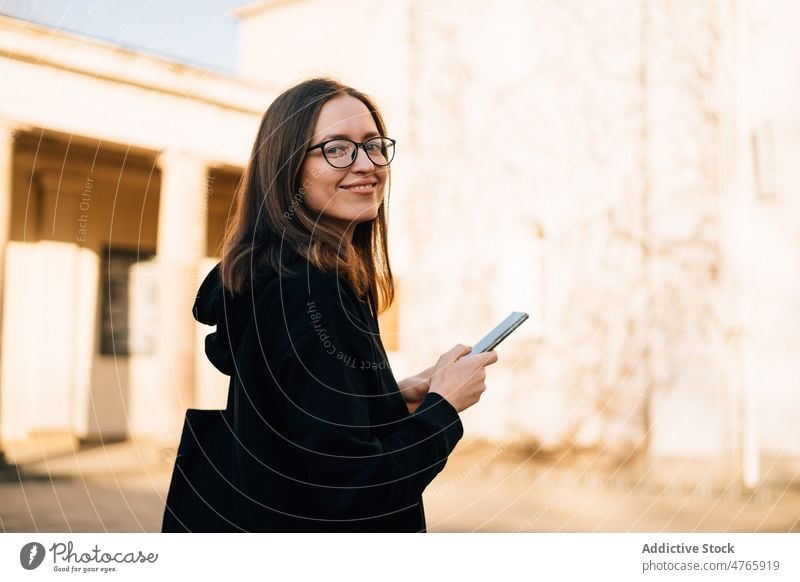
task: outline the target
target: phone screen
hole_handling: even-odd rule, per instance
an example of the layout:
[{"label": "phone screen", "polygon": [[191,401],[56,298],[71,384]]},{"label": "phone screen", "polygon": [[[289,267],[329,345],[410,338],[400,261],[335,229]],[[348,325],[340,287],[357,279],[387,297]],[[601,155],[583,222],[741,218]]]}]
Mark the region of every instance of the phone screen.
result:
[{"label": "phone screen", "polygon": [[481,353],[492,350],[507,337],[529,317],[527,313],[521,312],[513,312],[508,317],[499,324],[476,344],[474,345],[470,355]]}]

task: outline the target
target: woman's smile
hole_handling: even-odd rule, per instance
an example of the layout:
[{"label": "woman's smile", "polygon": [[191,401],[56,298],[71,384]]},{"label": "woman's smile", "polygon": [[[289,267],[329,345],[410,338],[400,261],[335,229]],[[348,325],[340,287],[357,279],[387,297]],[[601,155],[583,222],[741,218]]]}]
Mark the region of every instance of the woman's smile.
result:
[{"label": "woman's smile", "polygon": [[378,180],[360,180],[339,187],[340,189],[362,194],[370,195],[374,193],[378,184]]}]

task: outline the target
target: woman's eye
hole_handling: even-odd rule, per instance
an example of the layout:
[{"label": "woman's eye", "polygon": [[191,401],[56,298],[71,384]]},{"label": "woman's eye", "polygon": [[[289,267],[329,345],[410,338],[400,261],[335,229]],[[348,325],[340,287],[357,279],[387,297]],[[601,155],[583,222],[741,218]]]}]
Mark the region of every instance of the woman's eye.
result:
[{"label": "woman's eye", "polygon": [[345,154],[345,148],[342,146],[330,146],[325,149],[327,155],[336,157],[341,156]]}]

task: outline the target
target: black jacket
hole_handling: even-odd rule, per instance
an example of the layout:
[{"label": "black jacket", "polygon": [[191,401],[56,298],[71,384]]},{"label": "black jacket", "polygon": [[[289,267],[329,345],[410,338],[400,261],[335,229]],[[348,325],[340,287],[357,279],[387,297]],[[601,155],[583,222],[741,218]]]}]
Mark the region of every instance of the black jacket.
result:
[{"label": "black jacket", "polygon": [[443,467],[464,431],[455,408],[438,394],[429,393],[413,414],[409,414],[381,343],[376,316],[367,303],[359,300],[345,278],[320,271],[299,255],[289,262],[294,276],[265,275],[255,278],[248,291],[235,297],[222,287],[217,264],[202,283],[192,312],[198,321],[218,328],[206,337],[206,354],[214,366],[231,377],[232,405],[230,416],[235,437],[231,481],[238,490],[234,516],[238,527],[249,532],[373,531],[402,532],[426,531],[421,493]]}]

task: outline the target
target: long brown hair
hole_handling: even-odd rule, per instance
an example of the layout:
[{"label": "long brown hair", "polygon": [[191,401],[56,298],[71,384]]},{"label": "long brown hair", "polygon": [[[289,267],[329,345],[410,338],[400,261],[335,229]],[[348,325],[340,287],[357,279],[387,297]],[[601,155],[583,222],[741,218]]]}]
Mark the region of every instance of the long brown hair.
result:
[{"label": "long brown hair", "polygon": [[243,293],[254,274],[269,271],[292,277],[285,263],[295,253],[305,257],[321,271],[343,273],[359,297],[367,297],[376,313],[387,309],[394,299],[394,283],[388,256],[386,207],[390,185],[390,174],[386,182],[386,192],[375,219],[356,224],[350,245],[331,227],[320,222],[317,214],[303,203],[304,188],[300,181],[301,166],[321,109],[328,100],[338,95],[349,95],[362,101],[370,112],[380,134],[386,135],[385,123],[376,104],[365,94],[330,78],[312,78],[291,87],[275,99],[263,115],[250,160],[236,192],[236,211],[228,225],[222,244],[221,278],[225,286],[234,294]]}]

